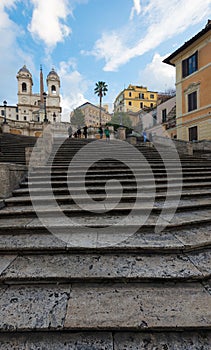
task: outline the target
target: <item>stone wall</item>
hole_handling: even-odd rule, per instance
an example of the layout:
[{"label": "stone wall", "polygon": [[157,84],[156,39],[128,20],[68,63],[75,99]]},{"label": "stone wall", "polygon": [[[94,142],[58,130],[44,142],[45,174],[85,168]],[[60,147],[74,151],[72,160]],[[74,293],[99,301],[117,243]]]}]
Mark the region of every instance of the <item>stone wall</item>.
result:
[{"label": "stone wall", "polygon": [[189,155],[193,155],[193,150],[192,143],[181,140],[177,140],[165,137],[164,137],[153,135],[153,140],[152,140],[154,145],[158,144],[159,146],[170,147],[170,148],[175,146],[178,152],[178,153],[183,154]]},{"label": "stone wall", "polygon": [[12,191],[19,186],[20,183],[25,176],[27,171],[27,167],[26,166],[10,163],[0,163],[0,176],[1,180],[0,185],[0,198],[6,198],[12,195]]},{"label": "stone wall", "polygon": [[193,149],[194,152],[211,152],[211,141],[205,140],[201,141],[199,141],[191,142]]}]

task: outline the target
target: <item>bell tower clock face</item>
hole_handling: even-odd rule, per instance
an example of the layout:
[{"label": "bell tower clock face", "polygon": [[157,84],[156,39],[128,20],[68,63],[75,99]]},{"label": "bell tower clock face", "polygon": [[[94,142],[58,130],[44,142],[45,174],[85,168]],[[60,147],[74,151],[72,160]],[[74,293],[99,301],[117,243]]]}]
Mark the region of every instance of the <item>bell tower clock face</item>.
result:
[{"label": "bell tower clock face", "polygon": [[22,103],[27,103],[28,102],[28,98],[26,97],[22,97],[21,100]]}]

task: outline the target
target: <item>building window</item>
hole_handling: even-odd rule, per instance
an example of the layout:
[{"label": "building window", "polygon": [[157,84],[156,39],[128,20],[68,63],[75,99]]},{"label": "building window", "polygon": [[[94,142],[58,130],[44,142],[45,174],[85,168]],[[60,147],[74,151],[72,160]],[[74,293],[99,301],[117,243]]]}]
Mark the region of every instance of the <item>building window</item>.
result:
[{"label": "building window", "polygon": [[23,82],[22,85],[22,92],[26,92],[27,90],[27,86],[25,82]]},{"label": "building window", "polygon": [[1,110],[1,116],[4,116],[4,110]]},{"label": "building window", "polygon": [[166,122],[167,114],[167,113],[166,109],[163,109],[162,112],[162,123]]},{"label": "building window", "polygon": [[195,126],[190,128],[189,129],[189,141],[194,141],[198,140],[198,133],[197,126]]},{"label": "building window", "polygon": [[143,102],[140,103],[140,108],[143,108]]},{"label": "building window", "polygon": [[140,93],[139,96],[140,99],[144,99],[144,93]]},{"label": "building window", "polygon": [[128,103],[129,106],[132,106],[132,102],[130,100]]},{"label": "building window", "polygon": [[151,102],[150,107],[153,108],[153,103],[152,104]]},{"label": "building window", "polygon": [[197,91],[195,91],[189,94],[188,95],[188,112],[192,111],[193,110],[197,109]]},{"label": "building window", "polygon": [[154,94],[150,94],[150,99],[154,99]]},{"label": "building window", "polygon": [[186,59],[182,61],[182,77],[184,78],[189,75],[193,73],[198,70],[198,50],[197,52],[193,54],[193,55]]},{"label": "building window", "polygon": [[17,114],[16,116],[16,120],[19,120],[19,116]]},{"label": "building window", "polygon": [[131,91],[130,93],[129,91],[129,97],[133,96],[132,95]]},{"label": "building window", "polygon": [[24,115],[24,121],[28,120],[27,119],[26,115],[25,117]]}]

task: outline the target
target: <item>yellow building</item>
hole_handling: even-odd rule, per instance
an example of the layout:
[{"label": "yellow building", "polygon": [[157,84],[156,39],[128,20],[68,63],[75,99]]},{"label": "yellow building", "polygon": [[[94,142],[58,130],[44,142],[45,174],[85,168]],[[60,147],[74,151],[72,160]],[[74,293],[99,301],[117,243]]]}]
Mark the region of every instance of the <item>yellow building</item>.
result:
[{"label": "yellow building", "polygon": [[140,110],[152,108],[156,106],[157,102],[157,92],[148,91],[147,88],[148,87],[130,85],[129,84],[128,88],[121,91],[115,100],[114,105],[114,112],[127,112],[129,111],[136,112]]},{"label": "yellow building", "polygon": [[211,22],[209,19],[208,22],[204,29],[203,29],[163,61],[166,63],[176,67],[176,118],[177,138],[187,141],[200,140],[211,140]]}]

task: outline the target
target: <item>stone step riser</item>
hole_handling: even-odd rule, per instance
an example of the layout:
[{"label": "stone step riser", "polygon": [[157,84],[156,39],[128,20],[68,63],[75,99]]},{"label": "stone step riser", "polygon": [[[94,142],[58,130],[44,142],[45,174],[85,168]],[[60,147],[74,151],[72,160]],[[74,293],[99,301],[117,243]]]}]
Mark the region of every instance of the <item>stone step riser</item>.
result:
[{"label": "stone step riser", "polygon": [[194,344],[195,349],[200,349],[209,350],[211,347],[211,331],[205,330],[198,331],[196,330],[190,330],[187,332],[179,332],[175,331],[169,332],[148,332],[147,335],[144,331],[134,333],[129,331],[117,332],[108,331],[104,332],[97,331],[91,332],[85,332],[81,330],[80,332],[71,333],[59,331],[59,332],[44,331],[40,332],[30,332],[30,338],[28,332],[23,332],[20,334],[0,334],[0,350],[5,350],[5,344],[7,344],[7,350],[18,350],[35,349],[56,350],[65,350],[70,349],[79,350],[120,350],[125,349],[138,350],[147,349],[145,350],[157,349],[161,346],[167,349],[174,349],[184,350],[191,349],[192,345]]}]

